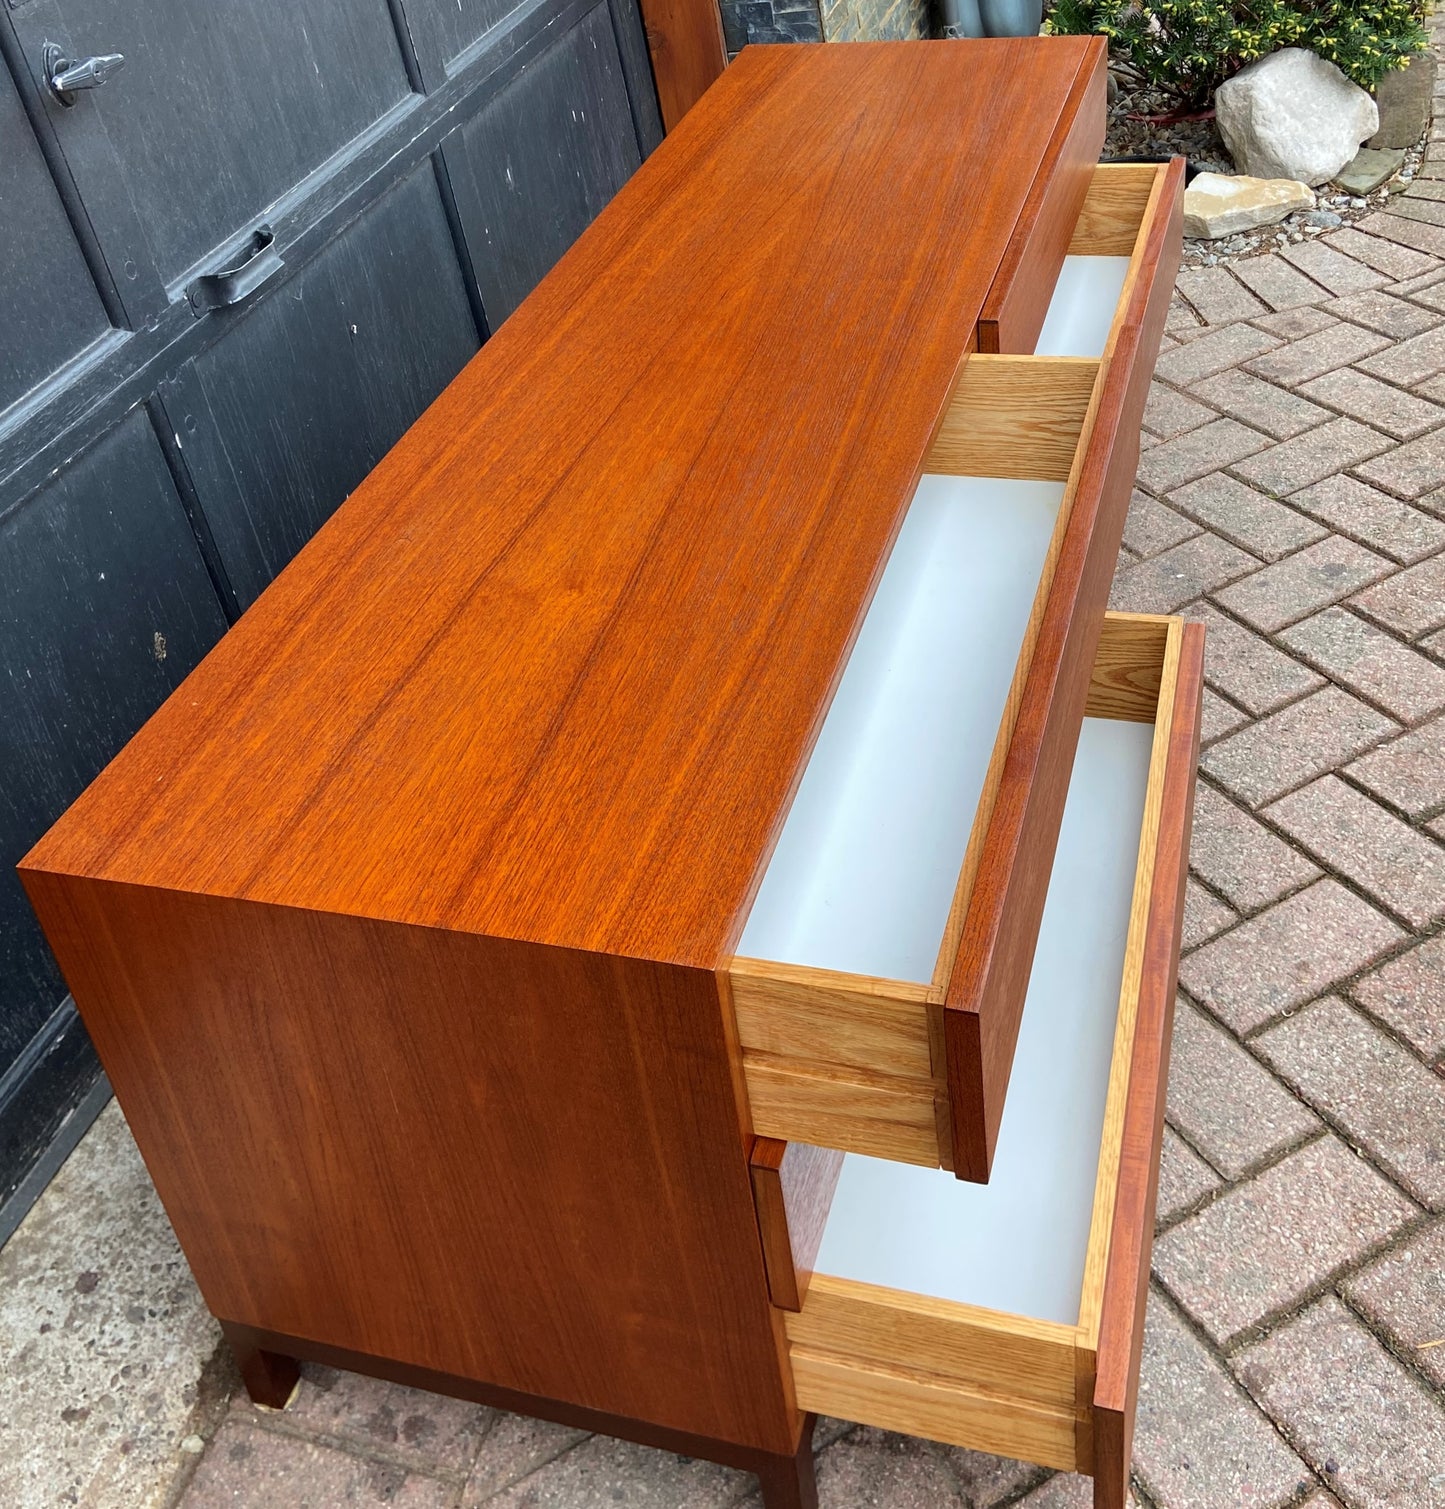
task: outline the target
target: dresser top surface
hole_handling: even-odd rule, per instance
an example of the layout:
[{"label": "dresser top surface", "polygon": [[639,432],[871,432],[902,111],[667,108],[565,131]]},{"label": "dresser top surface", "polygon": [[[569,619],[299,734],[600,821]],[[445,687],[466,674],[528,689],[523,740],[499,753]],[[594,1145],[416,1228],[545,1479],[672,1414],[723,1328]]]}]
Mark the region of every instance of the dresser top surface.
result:
[{"label": "dresser top surface", "polygon": [[520,308],[24,862],[29,869],[304,907],[715,968],[730,952],[854,633],[912,493],[983,304],[1077,74],[1099,42],[1064,39],[747,49]]}]

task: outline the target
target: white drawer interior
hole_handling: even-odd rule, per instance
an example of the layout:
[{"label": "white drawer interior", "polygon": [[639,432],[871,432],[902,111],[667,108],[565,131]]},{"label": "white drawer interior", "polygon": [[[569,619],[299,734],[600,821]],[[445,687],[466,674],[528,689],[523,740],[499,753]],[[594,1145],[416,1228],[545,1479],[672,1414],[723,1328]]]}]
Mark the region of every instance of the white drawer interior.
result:
[{"label": "white drawer interior", "polygon": [[1122,293],[1131,259],[1121,256],[1066,255],[1035,350],[1036,355],[1102,357]]},{"label": "white drawer interior", "polygon": [[947,1171],[847,1155],[815,1266],[820,1273],[1067,1325],[1078,1319],[1154,731],[1149,724],[1088,717],[1082,728],[990,1182],[982,1185],[958,1181]]},{"label": "white drawer interior", "polygon": [[740,956],[906,981],[928,982],[933,974],[976,810],[1065,487],[1062,483],[925,474],[916,492],[839,685],[738,945]]}]

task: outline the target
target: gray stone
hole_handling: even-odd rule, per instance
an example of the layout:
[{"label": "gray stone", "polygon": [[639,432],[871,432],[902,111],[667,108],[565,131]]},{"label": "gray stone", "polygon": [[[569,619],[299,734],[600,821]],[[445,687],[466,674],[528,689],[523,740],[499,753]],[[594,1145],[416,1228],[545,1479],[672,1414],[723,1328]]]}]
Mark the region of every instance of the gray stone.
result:
[{"label": "gray stone", "polygon": [[1244,257],[1235,266],[1235,275],[1278,314],[1320,303],[1326,296],[1326,290],[1280,258],[1274,256]]},{"label": "gray stone", "polygon": [[[864,40],[909,40],[929,36],[929,9],[924,0],[823,0],[817,8],[821,16],[823,39],[829,41]],[[790,0],[789,9],[800,0]]]},{"label": "gray stone", "polygon": [[[953,1479],[962,1490],[971,1509],[993,1509],[1005,1502],[1012,1503],[1019,1491],[1042,1475],[1036,1467],[1013,1459],[936,1443],[931,1446],[932,1454],[945,1463]],[[882,1431],[863,1429],[858,1432],[861,1443],[873,1451],[895,1439]],[[857,1499],[845,1499],[840,1502],[839,1509],[853,1509]]]},{"label": "gray stone", "polygon": [[1156,1219],[1162,1226],[1187,1212],[1209,1194],[1221,1187],[1221,1179],[1199,1155],[1194,1152],[1170,1126],[1166,1125],[1163,1132],[1156,1211]]},{"label": "gray stone", "polygon": [[1154,1247],[1154,1273],[1213,1341],[1224,1347],[1267,1318],[1293,1306],[1343,1268],[1356,1263],[1408,1224],[1417,1215],[1416,1206],[1334,1137],[1325,1136],[1236,1187],[1160,1237]]},{"label": "gray stone", "polygon": [[1184,193],[1184,235],[1200,239],[1217,239],[1260,226],[1277,223],[1293,212],[1312,208],[1315,202],[1313,192],[1304,184],[1286,177],[1266,178],[1199,173]]},{"label": "gray stone", "polygon": [[1181,945],[1186,952],[1239,920],[1237,913],[1207,890],[1191,875],[1186,882],[1185,906]]},{"label": "gray stone", "polygon": [[500,1509],[600,1509],[622,1503],[633,1509],[673,1509],[685,1503],[691,1509],[726,1509],[740,1500],[749,1488],[749,1479],[738,1470],[602,1436],[592,1436],[555,1457],[493,1497],[477,1494],[477,1484],[469,1482],[463,1502],[467,1509],[484,1501]]},{"label": "gray stone", "polygon": [[[845,1509],[865,1505],[899,1505],[901,1509],[966,1509],[966,1503],[935,1447],[920,1440],[869,1428],[855,1432],[819,1456],[817,1466],[820,1509]],[[573,1499],[560,1500],[557,1509],[572,1509]],[[679,1500],[667,1500],[666,1509],[675,1509]],[[587,1509],[580,1501],[576,1509]],[[542,1502],[536,1509],[547,1509]],[[623,1499],[630,1506],[635,1501]]]},{"label": "gray stone", "polygon": [[1367,588],[1359,593],[1352,602],[1381,624],[1408,638],[1415,639],[1445,625],[1445,555],[1436,555]]},{"label": "gray stone", "polygon": [[470,1509],[550,1464],[590,1438],[586,1432],[559,1424],[516,1415],[499,1413],[496,1423],[486,1436],[467,1481],[462,1509]]},{"label": "gray stone", "polygon": [[[303,1368],[301,1383],[284,1416],[289,1428],[322,1437],[357,1453],[389,1458],[408,1470],[429,1474],[464,1476],[472,1464],[480,1441],[497,1419],[495,1412],[467,1402],[307,1362]],[[233,1412],[255,1422],[257,1410],[242,1393],[233,1403]]]},{"label": "gray stone", "polygon": [[66,1503],[117,1509],[146,1509],[168,1502],[183,1466],[196,1461],[188,1437],[210,1435],[235,1379],[224,1353],[211,1364],[221,1336],[206,1309],[120,1112],[111,1104],[0,1253],[0,1500],[7,1509],[47,1509]]},{"label": "gray stone", "polygon": [[1343,608],[1331,607],[1281,633],[1281,642],[1346,688],[1370,699],[1403,724],[1415,723],[1445,708],[1445,672],[1426,658]]},{"label": "gray stone", "polygon": [[1415,56],[1405,68],[1392,71],[1384,76],[1375,94],[1379,117],[1379,128],[1367,144],[1371,148],[1407,149],[1414,146],[1430,122],[1433,90],[1436,74],[1436,61],[1433,53],[1426,51]]},{"label": "gray stone", "polygon": [[1396,1348],[1406,1356],[1440,1388],[1445,1388],[1445,1348],[1439,1341],[1445,1334],[1445,1221],[1416,1234],[1409,1242],[1389,1253],[1347,1283],[1344,1292],[1353,1305],[1377,1326],[1385,1329]]},{"label": "gray stone", "polygon": [[1393,1358],[1334,1296],[1327,1296],[1300,1317],[1245,1352],[1237,1363],[1245,1386],[1283,1426],[1290,1439],[1352,1509],[1441,1509],[1445,1504],[1445,1413],[1440,1400]]},{"label": "gray stone", "polygon": [[1157,1295],[1151,1294],[1147,1311],[1135,1438],[1134,1467],[1154,1502],[1172,1509],[1271,1509],[1295,1502],[1309,1480],[1305,1468],[1262,1414],[1245,1398],[1194,1334]]},{"label": "gray stone", "polygon": [[1336,982],[1372,964],[1406,940],[1404,933],[1333,879],[1328,877],[1210,941],[1184,959],[1180,973],[1180,985],[1237,1033],[1245,1034],[1319,995]]},{"label": "gray stone", "polygon": [[1373,270],[1355,258],[1317,240],[1297,245],[1290,245],[1281,249],[1282,257],[1338,296],[1382,287],[1390,281],[1387,275]]},{"label": "gray stone", "polygon": [[[1261,636],[1243,627],[1206,603],[1187,611],[1206,625],[1205,673],[1207,682],[1256,717],[1263,716],[1323,685],[1323,679],[1293,658],[1282,653]],[[1196,810],[1195,835],[1200,833],[1200,818]]]},{"label": "gray stone", "polygon": [[1354,993],[1358,1001],[1424,1055],[1434,1060],[1445,1053],[1445,935],[1437,935],[1389,962],[1357,983]]},{"label": "gray stone", "polygon": [[1286,48],[1247,65],[1216,91],[1216,123],[1228,150],[1242,171],[1256,177],[1295,179],[1310,185],[1325,184],[1353,159],[1361,143],[1379,130],[1379,114],[1373,99],[1332,64],[1303,48]]},{"label": "gray stone", "polygon": [[1246,713],[1206,686],[1203,691],[1200,730],[1202,746],[1207,747],[1214,742],[1237,730],[1250,720]]},{"label": "gray stone", "polygon": [[1248,1169],[1321,1129],[1318,1119],[1243,1048],[1183,999],[1177,1003],[1167,1098],[1169,1120],[1226,1179],[1239,1179]]},{"label": "gray stone", "polygon": [[1208,325],[1220,325],[1268,314],[1268,308],[1223,267],[1205,267],[1181,272],[1176,281],[1176,291],[1185,297]]},{"label": "gray stone", "polygon": [[320,1509],[325,1506],[348,1506],[352,1509],[448,1509],[455,1500],[455,1489],[444,1481],[414,1473],[399,1464],[355,1456],[330,1446],[263,1429],[237,1416],[228,1421],[213,1448],[201,1460],[178,1509],[231,1509],[247,1505],[286,1505],[301,1509]]},{"label": "gray stone", "polygon": [[1404,163],[1405,151],[1390,149],[1383,150],[1367,147],[1361,149],[1336,177],[1335,181],[1339,187],[1352,194],[1362,196],[1370,194],[1395,175]]},{"label": "gray stone", "polygon": [[[1393,278],[1436,277],[1440,271],[1439,263],[1432,257],[1384,236],[1378,228],[1370,225],[1375,234],[1369,234],[1356,227],[1345,227],[1327,237],[1327,244],[1333,249],[1350,256],[1370,267]],[[1389,217],[1378,217],[1389,224]]]},{"label": "gray stone", "polygon": [[1445,544],[1445,525],[1425,513],[1355,479],[1339,474],[1291,496],[1289,502],[1342,533],[1353,535],[1362,542],[1404,564],[1414,563],[1438,552]]},{"label": "gray stone", "polygon": [[1371,752],[1346,768],[1350,778],[1412,818],[1426,817],[1445,804],[1445,718],[1437,720]]},{"label": "gray stone", "polygon": [[1352,1143],[1362,1147],[1419,1202],[1436,1211],[1445,1206],[1445,1082],[1396,1041],[1338,998],[1331,998],[1305,1008],[1254,1039],[1256,1050],[1296,1091],[1342,1128]]}]

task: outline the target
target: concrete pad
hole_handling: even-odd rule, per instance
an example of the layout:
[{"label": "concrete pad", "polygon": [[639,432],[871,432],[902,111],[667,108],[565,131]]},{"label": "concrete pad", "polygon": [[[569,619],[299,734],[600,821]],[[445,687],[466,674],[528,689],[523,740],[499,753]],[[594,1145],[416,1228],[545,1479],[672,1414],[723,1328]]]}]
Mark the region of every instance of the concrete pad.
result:
[{"label": "concrete pad", "polygon": [[89,1509],[160,1509],[191,1470],[235,1383],[233,1365],[191,1276],[119,1109],[111,1103],[0,1253],[0,1446],[6,1509],[50,1509],[62,1503]]}]

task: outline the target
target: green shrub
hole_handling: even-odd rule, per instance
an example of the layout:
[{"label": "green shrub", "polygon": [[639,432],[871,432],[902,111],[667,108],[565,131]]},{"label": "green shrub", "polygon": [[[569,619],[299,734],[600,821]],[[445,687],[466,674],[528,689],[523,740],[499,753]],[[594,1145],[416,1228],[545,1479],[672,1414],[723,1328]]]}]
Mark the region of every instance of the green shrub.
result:
[{"label": "green shrub", "polygon": [[1055,0],[1049,15],[1053,31],[1064,33],[1099,33],[1109,38],[1112,52],[1135,69],[1142,79],[1192,105],[1205,105],[1217,85],[1248,62],[1287,46],[1303,46],[1332,62],[1357,83],[1373,91],[1385,73],[1402,66],[1427,44],[1422,0]]}]

